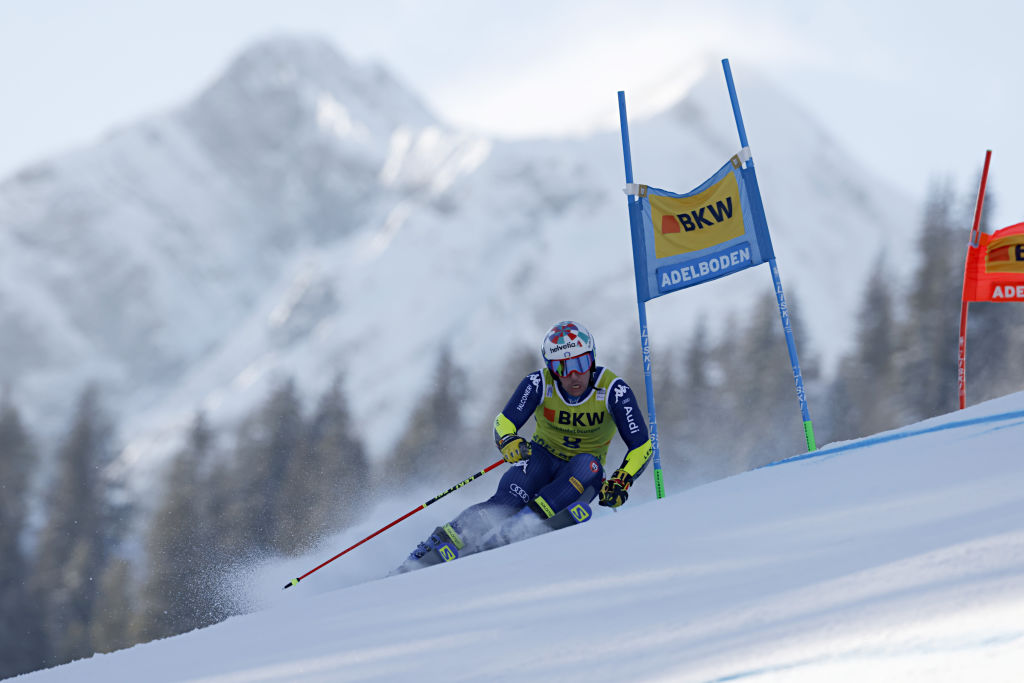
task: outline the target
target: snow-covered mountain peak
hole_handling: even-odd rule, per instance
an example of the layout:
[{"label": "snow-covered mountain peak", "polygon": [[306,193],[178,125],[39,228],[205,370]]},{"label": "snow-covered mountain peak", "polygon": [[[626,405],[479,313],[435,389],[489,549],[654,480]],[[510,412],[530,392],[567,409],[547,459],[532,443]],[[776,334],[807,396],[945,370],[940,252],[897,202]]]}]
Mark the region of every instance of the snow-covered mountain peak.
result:
[{"label": "snow-covered mountain peak", "polygon": [[352,138],[357,142],[368,143],[387,135],[398,125],[427,126],[436,124],[437,120],[416,95],[398,81],[381,65],[357,65],[348,61],[327,41],[313,37],[284,36],[265,39],[243,51],[214,83],[204,91],[190,107],[195,117],[225,121],[244,131],[248,128],[253,142],[282,150],[299,136],[320,134],[325,139],[335,138],[339,143]]},{"label": "snow-covered mountain peak", "polygon": [[319,36],[290,34],[269,36],[246,47],[234,58],[225,70],[225,79],[254,83],[258,87],[260,83],[275,82],[294,82],[304,80],[329,80],[333,75],[353,68],[349,61],[327,40]]},{"label": "snow-covered mountain peak", "polygon": [[[617,132],[565,139],[496,142],[447,127],[380,67],[353,65],[322,40],[290,37],[263,41],[239,56],[213,84],[177,111],[121,129],[95,146],[52,160],[0,187],[0,327],[5,331],[0,380],[10,382],[29,422],[51,431],[62,425],[74,395],[86,381],[99,380],[121,422],[127,451],[148,467],[161,460],[151,454],[175,449],[178,430],[200,408],[215,422],[230,423],[264,397],[273,378],[287,374],[312,396],[339,372],[354,395],[353,414],[375,458],[385,455],[428,390],[437,355],[454,339],[461,340],[455,363],[469,373],[466,423],[485,424],[493,415],[499,369],[493,361],[536,346],[536,336],[557,319],[584,320],[601,341],[603,360],[613,366],[636,352],[637,316],[623,184],[622,148]],[[777,253],[789,296],[799,292],[809,331],[822,353],[835,357],[830,339],[846,340],[864,277],[884,235],[909,234],[911,206],[871,179],[772,86],[745,71],[736,77]],[[654,117],[630,119],[635,180],[683,192],[702,182],[740,148],[720,71],[709,70],[691,86],[686,100]],[[655,339],[685,339],[698,316],[743,308],[771,284],[767,272],[725,279],[650,306]],[[390,374],[404,378],[400,390],[382,380],[376,358],[387,358]]]}]

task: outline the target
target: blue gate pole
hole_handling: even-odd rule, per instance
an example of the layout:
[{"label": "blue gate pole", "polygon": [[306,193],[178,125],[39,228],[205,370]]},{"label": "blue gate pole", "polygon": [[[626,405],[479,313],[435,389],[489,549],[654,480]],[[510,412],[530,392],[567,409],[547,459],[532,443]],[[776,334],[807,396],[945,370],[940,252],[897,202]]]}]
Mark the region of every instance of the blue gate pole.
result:
[{"label": "blue gate pole", "polygon": [[[816,450],[816,444],[801,372],[787,306],[774,254],[768,261],[770,268],[795,382],[796,391],[802,416],[806,443],[809,452]],[[742,147],[746,149],[749,145],[743,122],[730,65],[728,59],[722,61],[734,115]],[[756,181],[756,175],[752,173],[754,199],[760,206],[762,203],[759,190]],[[754,163],[752,156],[747,162],[753,170]]]},{"label": "blue gate pole", "polygon": [[[637,286],[637,298],[642,352],[646,390],[646,397],[649,410],[649,428],[653,451],[654,478],[657,498],[664,498],[665,494],[663,474],[660,457],[652,373],[652,365],[650,353],[650,344],[645,302]],[[618,99],[626,183],[633,183],[633,175],[625,103],[624,91],[618,91]],[[636,226],[632,225],[634,220],[634,198],[627,195],[627,206],[631,223],[632,247],[634,251],[634,266],[636,265]],[[635,278],[640,275],[634,267]]]}]

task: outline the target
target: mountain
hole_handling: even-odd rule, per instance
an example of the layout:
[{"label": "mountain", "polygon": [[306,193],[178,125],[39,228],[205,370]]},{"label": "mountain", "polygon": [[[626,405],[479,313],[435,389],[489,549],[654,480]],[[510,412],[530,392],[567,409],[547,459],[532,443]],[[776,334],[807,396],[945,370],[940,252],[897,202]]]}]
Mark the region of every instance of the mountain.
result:
[{"label": "mountain", "polygon": [[[126,442],[121,462],[128,474],[145,472],[170,451],[198,408],[214,422],[231,422],[267,394],[267,383],[287,373],[312,395],[340,374],[373,457],[381,460],[400,435],[408,416],[428,388],[438,355],[446,348],[467,375],[467,421],[488,425],[506,358],[522,348],[532,353],[542,332],[557,319],[579,318],[595,333],[602,363],[632,364],[638,356],[638,326],[625,206],[622,151],[618,130],[561,139],[502,141],[462,132],[437,119],[412,91],[379,66],[351,64],[324,40],[287,36],[257,43],[241,54],[213,84],[180,108],[114,132],[96,144],[23,170],[0,184],[0,381],[12,387],[28,422],[49,433],[63,426],[72,398],[87,381],[100,382]],[[744,67],[734,70],[786,293],[798,302],[807,346],[828,361],[845,349],[869,265],[887,244],[908,244],[918,227],[914,204],[870,176],[826,131],[761,75]],[[636,181],[684,192],[700,183],[739,149],[722,73],[715,63],[682,100],[651,119],[630,121]],[[702,314],[718,327],[772,287],[766,267],[651,302],[648,308],[655,349],[681,343]],[[895,265],[904,274],[916,259],[906,247]]]},{"label": "mountain", "polygon": [[[283,592],[280,586],[407,509],[390,503],[375,510],[373,524],[345,532],[308,557],[271,561],[233,576],[238,595],[249,598],[256,611],[204,629],[26,675],[25,683],[76,681],[520,681],[748,681],[752,683],[816,681],[1012,682],[1019,679],[1024,656],[1024,487],[1019,445],[1024,435],[1024,392],[950,414],[654,500],[629,502],[617,512],[599,507],[585,524],[412,573],[380,579],[412,545],[450,512],[430,508]],[[461,506],[474,494],[456,493]]]}]

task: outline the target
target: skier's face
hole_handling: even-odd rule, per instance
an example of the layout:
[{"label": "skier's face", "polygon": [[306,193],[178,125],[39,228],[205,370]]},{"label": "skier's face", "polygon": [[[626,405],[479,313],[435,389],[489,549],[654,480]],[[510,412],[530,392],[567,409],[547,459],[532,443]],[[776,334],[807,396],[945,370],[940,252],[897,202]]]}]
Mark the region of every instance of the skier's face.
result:
[{"label": "skier's face", "polygon": [[558,381],[565,392],[574,397],[582,396],[589,384],[590,372],[584,373],[575,372],[565,377],[559,376]]}]

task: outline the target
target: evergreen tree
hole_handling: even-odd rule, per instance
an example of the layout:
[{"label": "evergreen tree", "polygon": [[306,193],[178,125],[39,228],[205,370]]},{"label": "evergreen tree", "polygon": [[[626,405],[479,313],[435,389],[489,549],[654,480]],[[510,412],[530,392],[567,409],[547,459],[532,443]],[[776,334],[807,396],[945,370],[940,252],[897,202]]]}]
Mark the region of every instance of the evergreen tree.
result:
[{"label": "evergreen tree", "polygon": [[[318,502],[309,509],[319,510],[323,515],[319,523],[323,533],[333,533],[352,524],[362,515],[365,504],[370,497],[370,467],[364,446],[350,418],[349,410],[342,387],[342,380],[338,377],[320,400],[310,426],[310,451],[323,476],[317,477],[310,488]],[[315,466],[306,473],[313,474],[318,470]]]},{"label": "evergreen tree", "polygon": [[[721,391],[728,398],[724,405],[732,407],[732,416],[727,410],[724,417],[735,421],[719,423],[730,425],[729,442],[725,446],[730,473],[742,472],[786,456],[806,450],[799,404],[796,396],[793,372],[774,293],[758,298],[745,328],[735,342],[726,342],[734,355],[722,364],[724,379]],[[798,350],[802,329],[797,323],[799,319],[797,302],[792,297],[788,303],[791,324]],[[816,364],[806,348],[801,370],[806,384],[812,381],[816,372]]]},{"label": "evergreen tree", "polygon": [[461,471],[468,462],[477,462],[472,446],[472,438],[464,434],[459,401],[462,396],[463,373],[453,364],[450,351],[446,349],[440,354],[435,370],[430,392],[421,400],[411,416],[404,435],[395,448],[388,471],[393,480],[399,482],[433,483],[449,479],[454,468]]},{"label": "evergreen tree", "polygon": [[[675,465],[665,473],[669,481],[678,474],[682,476],[682,485],[686,486],[713,480],[736,473],[733,456],[738,452],[735,429],[742,413],[743,393],[731,383],[737,381],[735,363],[741,352],[740,345],[743,331],[735,313],[730,313],[725,322],[721,336],[717,339],[712,338],[705,321],[699,321],[686,348],[686,354],[681,365],[677,364],[675,374],[682,382],[677,395],[666,400],[658,399],[660,432],[673,439],[673,431],[679,434],[677,445],[663,438],[662,455],[663,459],[683,458],[682,467]],[[673,402],[678,403],[681,411],[674,416],[671,411]],[[662,407],[667,404],[670,412],[661,418]],[[656,383],[655,392],[661,391]]]},{"label": "evergreen tree", "polygon": [[58,468],[47,503],[47,520],[41,535],[36,562],[31,581],[34,595],[44,621],[44,630],[48,643],[47,664],[52,665],[94,653],[89,632],[97,597],[97,583],[114,549],[118,528],[116,513],[108,497],[110,486],[103,472],[113,457],[112,428],[99,403],[98,389],[90,385],[80,395],[72,425],[58,452]]},{"label": "evergreen tree", "polygon": [[954,215],[952,192],[946,182],[932,185],[926,205],[922,231],[918,243],[920,261],[913,278],[913,284],[908,298],[909,306],[908,317],[901,333],[901,351],[899,359],[901,390],[909,422],[955,410],[958,406],[956,386],[959,325],[959,303],[961,293],[965,243],[964,222]]},{"label": "evergreen tree", "polygon": [[[221,593],[222,577],[228,575],[258,559],[262,550],[248,545],[243,539],[248,535],[247,526],[237,517],[247,509],[239,501],[243,494],[239,463],[230,457],[215,459],[204,482],[202,499],[207,555],[204,559],[205,564],[210,567],[204,594],[208,596],[211,587],[217,594],[204,605],[209,611],[205,620],[214,623],[242,611],[230,593]],[[234,456],[237,448],[233,446],[230,455]]]},{"label": "evergreen tree", "polygon": [[128,647],[138,642],[133,636],[132,624],[136,617],[136,606],[132,589],[134,584],[131,569],[131,563],[125,558],[113,557],[105,566],[98,582],[97,594],[92,617],[89,624],[89,640],[94,651],[104,653]]},{"label": "evergreen tree", "polygon": [[227,482],[229,496],[221,519],[220,538],[229,554],[240,558],[266,552],[284,552],[289,545],[279,532],[278,523],[280,515],[293,513],[280,497],[288,463],[295,458],[301,458],[306,447],[304,443],[305,429],[300,403],[293,380],[286,379],[276,386],[262,406],[244,420],[239,433],[234,461]]},{"label": "evergreen tree", "polygon": [[0,586],[0,679],[41,667],[43,658],[43,642],[37,610],[28,592],[29,561],[21,542],[26,523],[30,477],[36,464],[34,445],[11,399],[9,391],[5,391],[0,401],[0,476]]},{"label": "evergreen tree", "polygon": [[214,446],[214,435],[203,413],[194,418],[186,445],[173,461],[164,482],[164,492],[150,527],[146,545],[149,569],[142,596],[144,608],[134,628],[138,639],[147,640],[169,636],[214,623],[224,616],[217,608],[218,602],[210,593],[211,575],[215,569],[215,543],[211,533],[210,513],[206,502],[204,470],[212,457]]},{"label": "evergreen tree", "polygon": [[317,540],[344,528],[357,519],[369,495],[370,479],[369,466],[362,443],[355,435],[342,389],[342,382],[338,377],[320,399],[309,428],[306,446],[300,457],[293,457],[288,464],[279,505],[278,522],[281,549],[294,553],[308,548]]},{"label": "evergreen tree", "polygon": [[717,426],[722,424],[722,411],[729,408],[723,401],[712,377],[720,372],[715,357],[715,350],[706,320],[703,316],[697,323],[681,354],[666,354],[665,362],[669,370],[659,374],[655,385],[657,414],[659,425],[659,448],[667,482],[674,491],[681,487],[715,479],[721,475],[723,449]]},{"label": "evergreen tree", "polygon": [[902,417],[900,409],[899,388],[896,379],[896,361],[898,328],[891,291],[892,279],[882,254],[878,256],[871,272],[859,312],[855,346],[849,354],[841,360],[830,394],[830,428],[827,432],[832,440],[849,439],[890,429],[899,425]]}]

